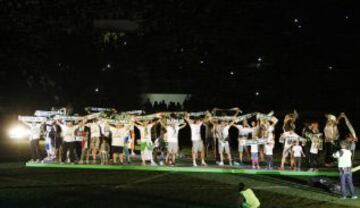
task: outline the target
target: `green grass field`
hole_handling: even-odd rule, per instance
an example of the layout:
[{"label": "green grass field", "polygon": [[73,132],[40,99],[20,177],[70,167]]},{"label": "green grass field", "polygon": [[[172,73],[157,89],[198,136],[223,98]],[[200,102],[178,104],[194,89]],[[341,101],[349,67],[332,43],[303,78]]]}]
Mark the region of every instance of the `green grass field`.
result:
[{"label": "green grass field", "polygon": [[[320,189],[307,186],[306,181],[309,176],[295,176],[232,174],[202,173],[158,171],[118,170],[75,169],[63,168],[26,168],[24,163],[17,162],[15,163],[0,163],[0,207],[123,207],[236,207],[238,194],[237,189],[237,183],[243,182],[254,190],[264,207],[284,208],[295,207],[333,208],[338,207],[360,207],[359,200],[341,200],[338,196],[330,194]],[[355,183],[358,176],[355,172]]]}]

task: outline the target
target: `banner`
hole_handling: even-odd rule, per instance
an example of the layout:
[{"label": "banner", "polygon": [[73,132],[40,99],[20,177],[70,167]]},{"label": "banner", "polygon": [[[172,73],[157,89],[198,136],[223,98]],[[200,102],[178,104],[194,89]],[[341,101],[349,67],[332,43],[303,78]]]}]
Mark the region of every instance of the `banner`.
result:
[{"label": "banner", "polygon": [[31,116],[18,116],[18,120],[24,122],[29,123],[36,122],[43,123],[47,121],[49,119],[45,117]]},{"label": "banner", "polygon": [[42,117],[51,117],[57,115],[65,115],[65,112],[61,111],[50,111],[36,110],[34,114],[35,116]]}]

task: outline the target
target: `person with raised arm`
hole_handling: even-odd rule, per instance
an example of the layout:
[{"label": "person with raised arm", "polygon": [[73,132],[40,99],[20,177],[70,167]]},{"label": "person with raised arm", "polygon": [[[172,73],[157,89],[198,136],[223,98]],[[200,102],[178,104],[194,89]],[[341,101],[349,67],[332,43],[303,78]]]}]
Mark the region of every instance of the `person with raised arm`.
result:
[{"label": "person with raised arm", "polygon": [[101,129],[99,122],[97,118],[94,118],[88,125],[91,131],[91,136],[90,145],[91,153],[94,165],[96,163],[97,155],[98,152],[100,147]]},{"label": "person with raised arm", "polygon": [[186,123],[182,121],[180,121],[176,119],[167,119],[165,123],[161,120],[160,119],[160,124],[166,129],[165,138],[168,144],[167,151],[167,153],[165,161],[167,165],[175,166],[176,162],[176,156],[178,153],[179,146],[178,143],[178,138],[179,130],[185,127]]},{"label": "person with raised arm", "polygon": [[[63,163],[66,161],[68,152],[69,151],[69,158],[70,163],[74,163],[75,161],[75,130],[79,128],[79,124],[78,123],[76,124],[75,120],[71,118],[70,119],[66,118],[61,118],[56,121],[59,126],[60,126],[63,139],[61,163]],[[84,118],[79,120],[81,121],[79,122],[86,122]]]},{"label": "person with raised arm", "polygon": [[[290,124],[288,130],[281,135],[279,139],[279,142],[284,144],[283,152],[282,155],[281,164],[279,168],[280,170],[284,170],[284,165],[288,156],[290,156],[292,157],[292,148],[298,140],[299,141],[306,141],[297,134],[295,132],[295,126],[294,124]],[[292,159],[291,160],[291,165],[292,163]]]},{"label": "person with raised arm", "polygon": [[196,160],[198,156],[199,151],[200,152],[201,160],[201,165],[206,166],[207,166],[207,163],[205,161],[205,153],[204,144],[201,137],[201,128],[204,122],[209,120],[207,118],[199,119],[201,118],[191,119],[190,118],[189,114],[186,114],[185,119],[188,123],[190,127],[191,131],[192,151],[193,165],[194,167],[198,166]]},{"label": "person with raised arm", "polygon": [[243,155],[244,151],[249,157],[249,152],[247,147],[246,145],[246,141],[249,139],[252,132],[252,129],[248,123],[247,119],[244,119],[241,124],[237,125],[236,126],[238,130],[238,148],[240,165],[243,165]]},{"label": "person with raised arm", "polygon": [[335,152],[338,145],[338,141],[340,136],[338,128],[338,123],[341,117],[337,118],[333,115],[329,114],[325,116],[327,119],[326,124],[324,128],[325,144],[325,166],[330,167],[331,167],[335,165],[334,163],[335,161],[332,155]]},{"label": "person with raised arm", "polygon": [[[322,150],[323,144],[323,135],[319,130],[319,123],[314,121],[309,124],[307,128],[303,131],[303,133],[306,139],[310,144],[309,155],[308,153],[309,159],[309,171],[313,171],[318,169],[319,165],[319,151]],[[307,145],[302,145],[305,146]]]},{"label": "person with raised arm", "polygon": [[[229,165],[231,166],[233,165],[232,160],[229,141],[230,140],[229,135],[229,131],[231,127],[235,124],[237,116],[240,112],[239,108],[234,108],[230,110],[235,110],[235,114],[232,117],[227,120],[220,121],[220,123],[212,123],[218,131],[218,148],[220,156],[220,161],[219,165],[222,166],[224,165],[224,152],[226,153],[229,161]],[[211,118],[210,121],[212,120]]]},{"label": "person with raised arm", "polygon": [[19,120],[23,123],[28,127],[29,127],[30,131],[29,137],[31,154],[31,160],[28,162],[37,162],[37,163],[41,161],[41,156],[39,143],[41,136],[41,129],[45,121],[36,122],[35,120],[31,121],[30,120],[26,120],[25,117],[19,116]]},{"label": "person with raised arm", "polygon": [[79,126],[75,131],[75,135],[76,141],[80,142],[80,146],[81,150],[79,155],[79,164],[83,164],[85,163],[89,164],[90,150],[91,131],[90,128],[85,125],[85,122],[81,122]]},{"label": "person with raised arm", "polygon": [[141,122],[139,120],[135,119],[134,125],[139,129],[140,133],[141,149],[141,153],[142,165],[146,165],[146,161],[150,161],[152,166],[157,166],[153,158],[153,151],[154,145],[151,139],[151,130],[154,125],[159,121],[157,119],[156,121],[147,119]]},{"label": "person with raised arm", "polygon": [[132,127],[132,123],[120,122],[116,122],[114,123],[108,123],[109,125],[110,130],[112,134],[112,139],[111,144],[113,156],[113,162],[114,164],[118,163],[118,158],[121,165],[124,163],[124,151],[125,141],[130,135],[130,131]]},{"label": "person with raised arm", "polygon": [[349,132],[347,135],[346,140],[350,145],[350,149],[352,152],[352,159],[353,161],[355,157],[356,143],[358,142],[358,138],[354,129],[348,118],[344,112],[343,111],[340,115],[340,119],[343,118],[344,118],[347,128],[348,126]]}]

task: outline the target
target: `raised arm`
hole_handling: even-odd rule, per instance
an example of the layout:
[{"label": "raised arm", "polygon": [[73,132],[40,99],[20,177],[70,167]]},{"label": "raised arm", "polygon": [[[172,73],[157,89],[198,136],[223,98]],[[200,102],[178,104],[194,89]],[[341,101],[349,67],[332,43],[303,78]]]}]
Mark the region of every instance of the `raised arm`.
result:
[{"label": "raised arm", "polygon": [[345,114],[346,113],[341,113],[340,115],[343,119],[344,117],[344,119],[349,130],[355,140],[357,140],[357,136],[355,131],[352,125],[349,120]]},{"label": "raised arm", "polygon": [[185,123],[181,123],[179,126],[179,130],[180,129],[184,128],[187,124],[184,122]]},{"label": "raised arm", "polygon": [[271,124],[274,128],[275,126],[278,122],[278,120],[274,115],[271,119],[272,124]]},{"label": "raised arm", "polygon": [[166,128],[166,124],[164,123],[162,119],[159,119],[159,122],[162,127]]}]

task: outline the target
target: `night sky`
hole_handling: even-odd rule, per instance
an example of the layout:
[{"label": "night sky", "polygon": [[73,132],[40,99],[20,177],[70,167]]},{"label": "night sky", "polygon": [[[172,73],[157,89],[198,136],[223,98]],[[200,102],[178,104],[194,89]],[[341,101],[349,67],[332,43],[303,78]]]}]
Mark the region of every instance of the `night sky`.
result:
[{"label": "night sky", "polygon": [[[301,111],[334,112],[346,111],[350,115],[359,111],[360,99],[357,83],[357,72],[359,68],[359,15],[355,1],[281,1],[247,0],[221,1],[209,0],[185,1],[177,0],[165,1],[141,0],[83,0],[77,1],[21,0],[0,0],[0,107],[8,109],[27,106],[39,107],[61,106],[70,104],[76,107],[91,105],[132,109],[139,109],[138,94],[143,93],[193,93],[194,108],[209,108],[217,106],[237,106],[249,110],[256,109],[260,111],[297,109]],[[117,20],[116,24],[101,24],[105,19],[108,23]]]}]

